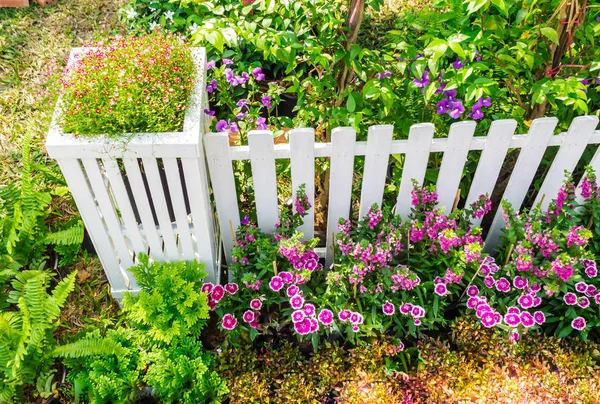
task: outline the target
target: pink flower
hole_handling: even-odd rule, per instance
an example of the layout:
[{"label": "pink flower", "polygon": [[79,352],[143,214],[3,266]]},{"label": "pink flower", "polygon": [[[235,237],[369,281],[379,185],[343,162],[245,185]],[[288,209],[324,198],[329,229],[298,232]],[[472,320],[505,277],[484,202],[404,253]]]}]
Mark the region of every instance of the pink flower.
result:
[{"label": "pink flower", "polygon": [[362,315],[361,314],[353,311],[350,317],[350,321],[353,325],[357,325],[362,324],[364,319]]},{"label": "pink flower", "polygon": [[290,300],[290,304],[293,309],[301,309],[304,304],[304,299],[302,296],[298,295],[294,295]]},{"label": "pink flower", "polygon": [[400,307],[400,312],[403,314],[408,314],[411,312],[413,305],[409,303],[403,303]]},{"label": "pink flower", "polygon": [[201,292],[204,292],[209,294],[212,290],[214,286],[212,283],[204,283],[201,288]]},{"label": "pink flower", "polygon": [[256,320],[249,323],[249,325],[250,327],[255,329],[258,328],[258,324],[259,325],[257,321]]},{"label": "pink flower", "polygon": [[477,286],[476,285],[472,285],[467,288],[467,295],[471,297],[474,297],[478,295],[479,294],[479,290]]},{"label": "pink flower", "polygon": [[534,300],[532,296],[528,294],[524,294],[526,295],[523,295],[518,298],[518,302],[521,307],[525,309],[530,308],[533,306],[534,302],[533,300]]},{"label": "pink flower", "polygon": [[294,277],[291,273],[286,271],[283,271],[279,273],[279,274],[284,284],[289,284],[293,283],[294,279]]},{"label": "pink flower", "polygon": [[220,285],[215,285],[211,292],[211,297],[214,301],[218,303],[223,297],[225,292],[224,287]]},{"label": "pink flower", "polygon": [[524,327],[528,328],[534,325],[535,324],[534,317],[528,312],[522,312],[520,316],[521,323],[522,323]]},{"label": "pink flower", "polygon": [[504,316],[504,320],[507,325],[514,327],[518,326],[521,322],[521,316],[515,313],[508,313]]},{"label": "pink flower", "polygon": [[585,293],[587,289],[587,284],[584,282],[579,282],[575,284],[575,290],[580,293]]},{"label": "pink flower", "polygon": [[310,318],[310,332],[312,333],[318,331],[319,327],[319,322],[314,318]]},{"label": "pink flower", "polygon": [[546,320],[545,315],[542,311],[536,311],[533,316],[535,323],[539,325],[543,324],[545,321]]},{"label": "pink flower", "polygon": [[294,323],[298,323],[303,321],[305,318],[305,314],[303,310],[297,310],[292,313],[292,320]]},{"label": "pink flower", "polygon": [[578,298],[578,304],[581,308],[585,308],[589,307],[590,303],[589,299],[587,297],[583,296]]},{"label": "pink flower", "polygon": [[283,288],[284,284],[282,278],[279,276],[273,276],[270,281],[269,283],[269,287],[274,291],[277,292],[281,290]]},{"label": "pink flower", "polygon": [[481,317],[481,321],[484,326],[488,328],[493,327],[496,323],[496,317],[494,312],[490,311],[486,311]]},{"label": "pink flower", "polygon": [[513,281],[513,284],[515,288],[519,289],[523,289],[527,288],[529,282],[528,281],[526,278],[520,276],[516,276]]},{"label": "pink flower", "polygon": [[231,295],[235,295],[239,288],[237,284],[235,283],[227,283],[224,288],[226,292],[230,294]]},{"label": "pink flower", "polygon": [[393,315],[395,311],[395,305],[388,301],[386,301],[383,305],[382,307],[383,313],[389,316]]},{"label": "pink flower", "polygon": [[248,310],[246,311],[245,311],[242,317],[245,322],[249,323],[255,320],[255,312],[251,311],[253,310]]},{"label": "pink flower", "polygon": [[572,321],[571,326],[575,329],[580,331],[586,328],[586,322],[584,318],[582,317],[577,317]]},{"label": "pink flower", "polygon": [[250,308],[254,310],[260,310],[262,306],[262,303],[260,299],[252,299],[250,303]]},{"label": "pink flower", "polygon": [[315,307],[314,305],[309,303],[304,306],[303,310],[306,316],[313,316],[315,313]]},{"label": "pink flower", "polygon": [[414,318],[420,318],[424,317],[425,313],[425,309],[418,305],[413,305],[412,310],[411,308],[411,313]]},{"label": "pink flower", "polygon": [[287,288],[286,293],[288,297],[292,297],[298,294],[299,290],[298,286],[294,285],[292,285]]},{"label": "pink flower", "polygon": [[487,288],[491,288],[495,285],[495,281],[493,277],[491,276],[486,276],[484,279],[484,283]]},{"label": "pink flower", "polygon": [[[352,313],[348,310],[341,310],[338,315],[338,317],[341,321],[345,321],[349,319]],[[599,293],[599,297],[600,299],[600,295]]]},{"label": "pink flower", "polygon": [[442,296],[446,295],[448,293],[447,286],[443,283],[439,283],[434,287],[434,291],[437,295]]},{"label": "pink flower", "polygon": [[568,305],[573,305],[577,304],[577,297],[574,293],[570,292],[567,292],[563,297],[564,302]]},{"label": "pink flower", "polygon": [[224,329],[231,330],[235,329],[235,328],[237,324],[237,319],[231,314],[225,314],[222,321],[222,326]]},{"label": "pink flower", "polygon": [[328,326],[332,324],[333,320],[333,312],[327,309],[323,309],[318,315],[319,320],[323,325]]},{"label": "pink flower", "polygon": [[311,331],[311,323],[310,319],[305,318],[304,320],[300,322],[294,323],[294,327],[297,333],[301,335],[306,335],[310,333]]}]

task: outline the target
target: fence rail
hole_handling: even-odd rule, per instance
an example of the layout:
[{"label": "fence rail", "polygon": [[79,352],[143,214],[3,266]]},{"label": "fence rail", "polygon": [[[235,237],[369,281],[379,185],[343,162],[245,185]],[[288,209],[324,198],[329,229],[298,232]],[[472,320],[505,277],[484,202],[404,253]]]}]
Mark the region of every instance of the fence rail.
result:
[{"label": "fence rail", "polygon": [[[461,182],[468,152],[478,150],[482,152],[466,200],[467,204],[475,201],[479,195],[492,193],[508,152],[512,149],[520,149],[520,153],[502,197],[516,208],[520,208],[548,147],[559,146],[558,151],[544,179],[535,201],[545,208],[558,191],[564,178],[564,171],[573,172],[587,145],[600,143],[600,131],[595,131],[599,117],[583,116],[574,119],[567,132],[555,135],[554,131],[558,122],[556,118],[543,118],[534,120],[527,134],[514,135],[517,124],[515,120],[501,120],[493,122],[486,137],[474,137],[476,123],[468,121],[452,124],[447,138],[434,139],[434,125],[429,123],[413,125],[406,140],[392,140],[393,129],[391,125],[372,126],[368,132],[367,141],[356,141],[356,132],[351,128],[337,128],[333,130],[330,143],[315,143],[313,129],[295,129],[290,131],[289,143],[275,145],[271,131],[253,131],[248,134],[248,146],[230,146],[227,133],[212,133],[204,136],[206,155],[226,259],[230,263],[233,238],[230,226],[236,228],[241,223],[232,162],[243,160],[250,161],[254,186],[258,225],[264,229],[271,229],[279,219],[275,163],[275,159],[290,159],[292,186],[294,190],[301,184],[305,184],[310,203],[314,206],[314,171],[316,158],[330,157],[330,165],[326,252],[326,266],[330,265],[333,257],[331,247],[338,218],[349,218],[351,203],[355,156],[365,156],[360,196],[360,216],[364,215],[372,204],[382,202],[390,154],[400,154],[405,156],[401,181],[395,207],[397,213],[404,217],[410,212],[410,194],[413,178],[422,185],[431,153],[442,152],[443,156],[436,185],[441,206],[451,209]],[[497,245],[503,223],[501,212],[497,210],[486,240],[486,249],[493,250]],[[312,208],[301,230],[308,239],[314,235],[314,212]],[[596,170],[600,170],[600,148],[589,162]]]}]

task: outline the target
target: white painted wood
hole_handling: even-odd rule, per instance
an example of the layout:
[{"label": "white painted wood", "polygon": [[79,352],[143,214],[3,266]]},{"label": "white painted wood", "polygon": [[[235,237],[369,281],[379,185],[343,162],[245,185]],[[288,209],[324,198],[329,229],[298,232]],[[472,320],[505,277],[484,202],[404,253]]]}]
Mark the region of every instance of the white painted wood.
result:
[{"label": "white painted wood", "polygon": [[253,179],[258,225],[266,232],[272,232],[279,219],[276,176],[273,135],[271,131],[250,131],[248,135],[248,141],[250,149],[250,157]]},{"label": "white painted wood", "polygon": [[195,254],[192,242],[189,219],[186,210],[178,163],[176,159],[164,158],[163,160],[169,192],[177,226],[177,235],[182,255],[181,258],[190,261],[195,258]]},{"label": "white painted wood", "polygon": [[545,210],[556,196],[565,178],[565,170],[572,173],[580,159],[591,136],[598,124],[598,117],[594,116],[582,116],[575,118],[572,122],[560,148],[547,174],[535,200],[534,205],[539,203],[543,195],[546,195],[541,203],[541,208]]},{"label": "white painted wood", "polygon": [[409,132],[408,147],[405,158],[396,208],[396,213],[405,219],[410,212],[411,206],[411,192],[413,188],[412,180],[415,180],[422,185],[425,174],[429,158],[430,150],[434,133],[434,125],[430,123],[424,123],[422,124],[412,125]]},{"label": "white painted wood", "polygon": [[477,123],[471,121],[452,123],[449,133],[447,150],[444,153],[442,163],[440,167],[436,186],[438,195],[439,207],[446,207],[446,212],[450,213],[452,209],[460,183],[469,150],[470,141],[473,137]]},{"label": "white painted wood", "polygon": [[393,134],[393,125],[379,125],[377,126],[371,126],[368,131],[367,148],[365,159],[361,191],[359,217],[364,217],[375,202],[380,208],[383,195],[388,169],[388,165]]},{"label": "white painted wood", "polygon": [[314,148],[314,130],[308,128],[290,130],[289,138],[291,167],[292,185],[293,193],[292,197],[295,198],[295,194],[301,185],[305,184],[306,195],[311,206],[304,218],[304,224],[297,230],[304,234],[303,240],[307,240],[314,237],[314,193],[315,187],[314,183],[315,173]]},{"label": "white painted wood", "polygon": [[[502,199],[510,202],[516,211],[520,208],[550,140],[558,122],[556,118],[541,118],[533,121],[529,131],[527,142],[521,150],[516,164],[509,180]],[[498,244],[501,233],[501,228],[505,225],[502,215],[502,210],[500,207],[497,211],[486,239],[486,251],[493,251]]]},{"label": "white painted wood", "polygon": [[234,239],[231,230],[231,226],[235,230],[240,226],[240,218],[234,177],[231,158],[228,134],[224,133],[211,133],[204,136],[204,143],[211,184],[215,201],[219,225],[227,263],[231,264],[231,254],[234,244]]},{"label": "white painted wood", "polygon": [[146,238],[149,248],[149,255],[153,260],[160,261],[164,261],[165,257],[162,246],[162,240],[157,230],[152,213],[141,174],[138,159],[124,158],[123,162],[138,212],[142,225],[142,230]]},{"label": "white painted wood", "polygon": [[110,189],[114,197],[116,204],[116,208],[120,214],[124,227],[124,234],[129,239],[134,250],[138,252],[147,252],[148,247],[141,233],[134,214],[133,208],[129,199],[117,161],[114,159],[105,159],[102,160],[106,175],[109,179]]},{"label": "white painted wood", "polygon": [[129,289],[130,280],[126,278],[120,269],[120,264],[102,218],[96,208],[95,200],[79,161],[75,159],[59,159],[58,163],[68,185],[71,190],[77,190],[73,193],[73,198],[78,207],[83,221],[88,231],[111,286],[111,293],[121,293]]},{"label": "white painted wood", "polygon": [[354,169],[354,146],[356,138],[356,130],[347,127],[333,129],[331,135],[331,150],[332,150],[330,171],[329,194],[326,245],[326,268],[329,268],[333,261],[333,252],[332,247],[334,240],[333,235],[338,233],[337,224],[340,218],[346,219],[349,217],[352,192],[352,184]]},{"label": "white painted wood", "polygon": [[190,205],[192,220],[192,228],[193,240],[195,243],[196,258],[201,262],[205,264],[205,268],[208,274],[207,282],[220,282],[220,272],[217,266],[217,251],[215,247],[216,239],[214,220],[215,217],[210,199],[208,183],[203,150],[199,150],[199,158],[182,158],[181,160],[184,172],[184,176]]},{"label": "white painted wood", "polygon": [[[473,180],[466,201],[466,207],[478,200],[480,195],[486,195],[491,196],[504,161],[512,138],[517,125],[516,121],[512,119],[493,121],[485,141],[485,145],[481,154]],[[473,224],[477,226],[481,223],[482,218],[478,219],[472,218]]]}]

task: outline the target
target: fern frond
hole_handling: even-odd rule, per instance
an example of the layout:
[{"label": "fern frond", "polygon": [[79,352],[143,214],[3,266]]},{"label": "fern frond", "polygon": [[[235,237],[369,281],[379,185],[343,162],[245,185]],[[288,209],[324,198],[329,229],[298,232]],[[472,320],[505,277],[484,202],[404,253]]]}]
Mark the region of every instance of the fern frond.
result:
[{"label": "fern frond", "polygon": [[69,295],[74,289],[76,272],[72,272],[56,286],[52,292],[52,294],[47,300],[45,307],[45,311],[48,321],[52,322],[60,316],[60,311]]},{"label": "fern frond", "polygon": [[95,355],[116,355],[117,358],[126,354],[127,350],[119,343],[111,339],[99,339],[101,340],[84,339],[65,345],[57,347],[54,351],[54,356],[68,358],[78,358]]},{"label": "fern frond", "polygon": [[67,245],[81,244],[83,240],[84,234],[84,229],[83,225],[80,220],[78,223],[71,227],[63,230],[52,233],[46,234],[45,242],[49,244],[62,245],[64,246]]}]

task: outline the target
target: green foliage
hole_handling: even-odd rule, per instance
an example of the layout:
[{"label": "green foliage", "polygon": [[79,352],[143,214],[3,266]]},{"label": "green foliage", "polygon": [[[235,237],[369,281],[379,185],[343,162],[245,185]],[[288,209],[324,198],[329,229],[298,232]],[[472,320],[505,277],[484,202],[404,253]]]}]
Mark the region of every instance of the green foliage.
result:
[{"label": "green foliage", "polygon": [[65,74],[61,81],[61,88],[63,112],[61,118],[64,132],[84,135],[94,135],[105,134],[116,137],[128,133],[181,131],[184,116],[194,84],[196,69],[192,59],[190,49],[180,37],[154,32],[140,37],[118,37],[108,44],[99,43],[94,45],[94,50],[86,51]]},{"label": "green foliage", "polygon": [[203,269],[204,265],[196,261],[190,262],[161,263],[155,262],[150,263],[148,256],[139,255],[139,264],[129,269],[134,275],[141,289],[138,295],[126,294],[123,301],[123,308],[130,323],[151,341],[168,344],[187,335],[198,338],[208,318],[209,308],[207,304],[206,293],[201,292],[202,280],[207,275]]}]

